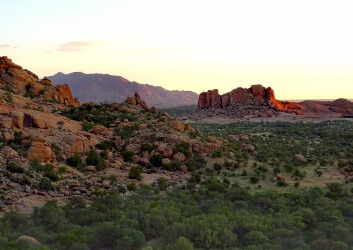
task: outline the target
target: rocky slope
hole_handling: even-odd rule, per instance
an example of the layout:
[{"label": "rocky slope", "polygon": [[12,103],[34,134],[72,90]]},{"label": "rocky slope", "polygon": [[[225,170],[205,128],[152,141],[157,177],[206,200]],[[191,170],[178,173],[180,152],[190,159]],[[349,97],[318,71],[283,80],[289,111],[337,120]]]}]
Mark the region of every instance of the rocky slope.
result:
[{"label": "rocky slope", "polygon": [[304,115],[308,118],[316,116],[321,116],[322,118],[333,117],[340,117],[353,114],[353,103],[345,99],[339,99],[331,102],[327,101],[304,101],[299,103],[276,100],[274,92],[270,87],[266,88],[261,85],[253,85],[249,88],[238,88],[222,95],[219,94],[217,89],[207,91],[200,94],[198,102],[198,110],[195,114],[206,116],[220,115],[227,116],[243,117],[249,115],[255,117],[269,117],[278,116],[282,112],[298,115]]},{"label": "rocky slope", "polygon": [[132,82],[120,76],[114,76],[106,74],[86,74],[78,72],[68,74],[58,73],[55,75],[49,77],[52,81],[54,85],[61,84],[68,84],[71,89],[74,96],[78,97],[81,102],[94,102],[96,103],[107,102],[111,103],[116,102],[120,103],[125,100],[127,96],[132,96],[135,92],[139,93],[149,106],[155,106],[159,108],[173,107],[185,105],[191,105],[196,103],[198,96],[196,93],[189,91],[170,91],[163,88],[145,84],[140,84],[136,82]]},{"label": "rocky slope", "polygon": [[257,112],[270,115],[273,110],[277,112],[282,111],[298,114],[302,114],[304,109],[302,105],[296,103],[280,101],[275,99],[274,91],[269,87],[265,88],[261,85],[253,85],[249,88],[238,88],[231,91],[222,95],[219,94],[217,89],[206,91],[208,92],[203,92],[199,95],[198,106],[199,111],[203,109],[218,108],[223,109],[230,113],[236,114],[241,116]]},{"label": "rocky slope", "polygon": [[[88,201],[93,199],[95,193],[116,190],[121,183],[141,183],[152,184],[162,177],[172,183],[179,185],[185,184],[190,175],[187,170],[195,166],[195,161],[201,161],[218,148],[227,146],[227,142],[218,140],[214,137],[204,138],[188,124],[172,118],[166,113],[160,114],[155,107],[149,108],[137,92],[120,104],[102,104],[86,103],[80,106],[70,95],[63,96],[60,86],[52,87],[48,79],[38,81],[34,74],[14,64],[8,59],[3,57],[1,63],[0,118],[0,186],[3,190],[0,194],[0,211],[6,211],[13,208],[21,212],[28,212],[35,206],[39,206],[51,199],[57,199],[61,204],[79,195]],[[49,92],[34,91],[46,86]],[[68,86],[66,93],[71,93]]]},{"label": "rocky slope", "polygon": [[45,78],[39,81],[37,75],[26,69],[22,69],[22,67],[13,63],[12,60],[5,56],[0,58],[0,89],[7,90],[12,92],[18,95],[24,95],[33,98],[66,104],[66,105],[79,106],[79,100],[73,98],[69,86],[65,84],[63,85],[58,85],[54,87],[49,79]]}]

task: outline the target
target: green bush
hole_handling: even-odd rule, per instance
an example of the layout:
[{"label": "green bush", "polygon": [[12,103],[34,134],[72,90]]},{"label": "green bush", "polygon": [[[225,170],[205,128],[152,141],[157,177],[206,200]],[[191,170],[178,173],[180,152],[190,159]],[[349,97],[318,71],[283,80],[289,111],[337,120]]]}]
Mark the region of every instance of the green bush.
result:
[{"label": "green bush", "polygon": [[137,188],[135,183],[130,183],[128,184],[127,185],[127,189],[130,191],[136,191]]},{"label": "green bush", "polygon": [[142,180],[142,174],[141,176],[142,171],[142,167],[131,167],[130,171],[129,171],[128,176],[131,180],[132,179]]},{"label": "green bush", "polygon": [[259,181],[259,177],[255,176],[252,176],[250,179],[251,183],[257,184]]},{"label": "green bush", "polygon": [[78,155],[76,154],[72,156],[67,158],[66,161],[66,162],[69,166],[74,167],[80,169],[82,168],[82,163],[83,165],[81,157]]},{"label": "green bush", "polygon": [[98,165],[101,161],[100,157],[97,151],[93,150],[89,151],[91,152],[88,152],[86,161],[87,165],[89,165],[98,166]]},{"label": "green bush", "polygon": [[132,156],[134,155],[134,152],[130,151],[127,151],[125,150],[121,152],[121,154],[125,162],[132,162],[133,158],[132,160]]},{"label": "green bush", "polygon": [[14,162],[10,162],[7,166],[7,170],[13,173],[24,173],[25,171],[25,169],[23,167],[19,166],[15,163]]},{"label": "green bush", "polygon": [[158,188],[162,191],[166,191],[169,185],[168,181],[164,178],[159,178],[157,182],[157,184]]},{"label": "green bush", "polygon": [[45,177],[41,179],[39,183],[39,187],[42,189],[47,190],[54,190],[54,185],[53,185],[51,180],[49,178]]},{"label": "green bush", "polygon": [[85,131],[89,131],[89,130],[94,128],[96,125],[95,123],[91,122],[84,122],[82,126],[82,129]]},{"label": "green bush", "polygon": [[214,163],[214,170],[218,171],[222,170],[222,165],[218,163]]},{"label": "green bush", "polygon": [[188,143],[184,142],[181,142],[183,143],[178,144],[173,147],[173,151],[175,154],[179,152],[184,154],[186,157],[190,157],[191,155],[191,153],[188,148],[189,148]]},{"label": "green bush", "polygon": [[111,140],[107,140],[105,141],[104,141],[98,144],[96,144],[96,148],[100,149],[101,150],[108,150],[106,149],[111,148],[115,146],[115,143]]},{"label": "green bush", "polygon": [[164,158],[163,155],[159,154],[155,154],[152,158],[151,156],[150,163],[155,167],[161,167],[162,165],[162,159]]}]

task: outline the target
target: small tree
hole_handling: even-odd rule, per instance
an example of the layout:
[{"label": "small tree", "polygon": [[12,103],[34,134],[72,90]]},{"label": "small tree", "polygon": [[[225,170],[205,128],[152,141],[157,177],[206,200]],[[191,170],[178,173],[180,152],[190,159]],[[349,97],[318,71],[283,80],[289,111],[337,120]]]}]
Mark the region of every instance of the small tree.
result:
[{"label": "small tree", "polygon": [[61,121],[61,120],[57,122],[58,127],[61,131],[62,127],[63,129],[64,121]]},{"label": "small tree", "polygon": [[142,179],[142,174],[141,176],[142,168],[143,167],[132,167],[129,172],[129,173],[128,177],[131,179],[143,180]]}]

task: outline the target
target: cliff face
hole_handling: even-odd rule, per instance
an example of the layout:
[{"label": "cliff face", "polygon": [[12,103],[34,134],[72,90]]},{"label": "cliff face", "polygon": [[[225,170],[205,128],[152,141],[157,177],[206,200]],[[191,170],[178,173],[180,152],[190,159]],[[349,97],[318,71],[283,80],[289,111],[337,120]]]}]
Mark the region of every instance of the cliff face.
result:
[{"label": "cliff face", "polygon": [[222,95],[219,94],[217,89],[206,91],[208,92],[203,92],[199,95],[198,106],[199,109],[217,108],[225,108],[230,107],[234,105],[241,105],[248,106],[246,105],[262,106],[267,105],[277,111],[291,112],[299,114],[303,113],[304,107],[301,105],[296,103],[280,101],[275,99],[274,91],[269,87],[265,88],[261,85],[253,85],[249,88],[238,88],[231,91]]},{"label": "cliff face", "polygon": [[80,105],[78,99],[74,99],[71,93],[69,86],[65,84],[63,85],[52,86],[51,82],[47,77],[39,81],[38,76],[26,69],[22,69],[22,67],[12,62],[13,61],[5,56],[0,58],[0,89],[12,91],[14,93],[19,95],[23,95],[31,97],[35,97],[41,100],[46,100],[53,101],[67,105],[75,106],[76,107]]}]

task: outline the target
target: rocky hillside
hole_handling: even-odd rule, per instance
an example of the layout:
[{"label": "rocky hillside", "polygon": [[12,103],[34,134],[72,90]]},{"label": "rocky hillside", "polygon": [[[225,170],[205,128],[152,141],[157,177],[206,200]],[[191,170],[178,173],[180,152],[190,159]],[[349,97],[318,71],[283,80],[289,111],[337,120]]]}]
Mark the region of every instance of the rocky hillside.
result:
[{"label": "rocky hillside", "polygon": [[291,113],[297,115],[305,115],[309,118],[315,116],[322,116],[323,118],[332,117],[340,117],[353,114],[353,103],[345,99],[339,99],[331,102],[327,101],[304,101],[299,103],[277,100],[271,87],[266,88],[261,85],[253,85],[249,88],[238,88],[222,95],[219,94],[217,89],[216,89],[203,92],[199,95],[197,115],[211,116],[219,114],[225,116],[243,117],[249,115],[253,117],[268,117],[279,116],[281,112]]},{"label": "rocky hillside", "polygon": [[210,90],[206,92],[202,92],[199,96],[198,105],[199,110],[213,108],[220,108],[226,110],[231,113],[235,113],[240,116],[245,115],[252,113],[258,112],[269,115],[273,111],[282,111],[299,114],[303,113],[304,106],[296,103],[280,101],[275,99],[274,91],[269,87],[265,88],[261,85],[253,85],[249,88],[238,88],[231,91],[222,95],[218,94],[218,89]]},{"label": "rocky hillside", "polygon": [[103,104],[85,103],[78,107],[78,101],[73,99],[69,87],[65,84],[66,92],[61,91],[62,86],[52,86],[49,79],[38,80],[34,74],[12,63],[10,59],[1,58],[0,121],[0,183],[2,190],[0,197],[0,211],[6,211],[13,208],[21,212],[28,212],[35,206],[43,205],[47,201],[54,198],[63,204],[77,195],[88,201],[92,198],[92,193],[103,192],[119,188],[117,182],[134,185],[141,183],[151,184],[162,178],[177,185],[184,184],[190,177],[189,170],[204,162],[204,158],[225,143],[213,137],[203,139],[198,130],[193,129],[190,125],[172,118],[166,113],[160,114],[155,107],[149,108],[137,92],[120,104]]},{"label": "rocky hillside", "polygon": [[141,84],[136,82],[132,82],[120,76],[114,76],[106,74],[86,74],[78,72],[68,74],[58,73],[55,75],[49,77],[52,81],[54,85],[61,84],[68,84],[71,89],[74,96],[78,97],[81,102],[93,102],[98,103],[107,102],[112,103],[116,102],[119,103],[125,100],[127,96],[132,96],[135,92],[139,93],[149,106],[155,106],[158,108],[165,108],[186,105],[192,105],[197,103],[198,94],[190,91],[170,91],[163,88],[145,84]]},{"label": "rocky hillside", "polygon": [[63,85],[58,85],[54,87],[49,79],[45,78],[39,81],[37,75],[26,69],[22,69],[22,67],[13,63],[12,60],[5,56],[0,58],[0,89],[7,90],[16,94],[21,95],[32,98],[37,98],[37,99],[60,103],[67,105],[78,106],[79,104],[78,99],[73,99],[69,86],[65,84]]}]

